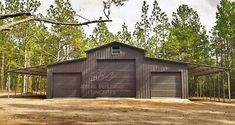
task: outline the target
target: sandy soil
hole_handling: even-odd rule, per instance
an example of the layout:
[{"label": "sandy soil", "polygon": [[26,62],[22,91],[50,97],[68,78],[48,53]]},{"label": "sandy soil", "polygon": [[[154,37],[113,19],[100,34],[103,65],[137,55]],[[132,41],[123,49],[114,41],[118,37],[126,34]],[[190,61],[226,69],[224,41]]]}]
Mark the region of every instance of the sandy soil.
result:
[{"label": "sandy soil", "polygon": [[230,104],[226,103],[211,102],[195,101],[181,100],[167,99],[141,100],[133,99],[26,99],[14,98],[10,99],[4,98],[0,98],[0,125],[13,125],[22,124],[27,125],[36,124],[57,125],[90,124],[132,124],[134,125],[141,124],[145,125],[150,124],[187,124],[210,125],[235,124],[235,103]]}]

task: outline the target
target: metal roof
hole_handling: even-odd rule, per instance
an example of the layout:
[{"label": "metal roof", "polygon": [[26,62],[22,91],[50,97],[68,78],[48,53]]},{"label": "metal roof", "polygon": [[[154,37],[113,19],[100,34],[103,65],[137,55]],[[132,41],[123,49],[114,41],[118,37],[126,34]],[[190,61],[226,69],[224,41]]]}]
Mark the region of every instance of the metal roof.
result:
[{"label": "metal roof", "polygon": [[182,64],[186,64],[188,68],[188,71],[189,75],[194,76],[201,76],[206,75],[213,74],[221,72],[228,70],[230,69],[228,68],[223,67],[208,65],[204,64],[200,64],[194,63],[186,62],[171,60],[157,58],[153,58],[145,57],[147,59],[158,61],[160,61],[172,63]]},{"label": "metal roof", "polygon": [[[230,69],[228,68],[216,66],[207,65],[203,64],[199,64],[184,62],[175,61],[162,59],[152,58],[148,58],[148,57],[145,59],[150,59],[156,61],[165,61],[170,63],[174,63],[185,64],[188,66],[188,71],[189,75],[194,76],[202,76],[206,75],[213,74],[221,72],[228,70]],[[47,74],[47,67],[52,66],[73,62],[85,60],[87,58],[83,58],[81,59],[71,60],[62,62],[54,63],[55,64],[43,65],[37,66],[24,68],[14,69],[7,71],[10,73],[24,74],[33,75],[46,76]]]},{"label": "metal roof", "polygon": [[178,61],[165,59],[158,58],[146,57],[144,58],[148,60],[159,61],[171,63],[184,64],[189,64],[186,62]]},{"label": "metal roof", "polygon": [[228,68],[216,66],[214,66],[202,64],[188,63],[188,71],[189,75],[196,76],[201,76],[217,73],[222,72],[230,69]]},{"label": "metal roof", "polygon": [[74,62],[83,61],[87,59],[88,58],[80,58],[78,59],[68,60],[54,63],[46,65],[48,66],[46,67],[49,67],[62,64],[70,63]]},{"label": "metal roof", "polygon": [[12,73],[21,74],[35,75],[42,76],[47,76],[47,66],[45,65],[41,65],[39,66],[29,67],[25,68],[13,69],[6,72]]}]

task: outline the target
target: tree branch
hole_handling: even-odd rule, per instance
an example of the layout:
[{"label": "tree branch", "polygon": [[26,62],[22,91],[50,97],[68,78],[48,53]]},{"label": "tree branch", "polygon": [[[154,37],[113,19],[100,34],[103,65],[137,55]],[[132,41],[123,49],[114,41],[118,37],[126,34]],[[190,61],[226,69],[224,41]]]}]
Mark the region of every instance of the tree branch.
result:
[{"label": "tree branch", "polygon": [[27,17],[27,18],[19,20],[6,24],[2,26],[0,26],[0,33],[2,31],[6,31],[7,29],[11,29],[10,28],[23,23],[34,20],[34,17]]},{"label": "tree branch", "polygon": [[0,32],[5,32],[3,31],[7,32],[11,30],[10,28],[6,28],[2,29],[0,27]]},{"label": "tree branch", "polygon": [[73,23],[59,22],[56,21],[48,18],[36,18],[33,20],[37,21],[46,22],[44,23],[49,23],[57,25],[64,25],[75,26],[79,26],[88,25],[93,23],[108,22],[112,22],[112,20],[97,20],[89,21],[81,23]]},{"label": "tree branch", "polygon": [[8,24],[6,24],[2,26],[0,26],[0,32],[2,31],[6,31],[10,29],[10,28],[23,23],[31,21],[36,21],[48,23],[57,25],[61,25],[76,26],[80,26],[87,25],[95,23],[106,22],[112,22],[112,20],[96,20],[80,23],[74,23],[58,22],[57,21],[47,18],[38,18],[34,17],[30,16],[32,17],[27,17],[27,18],[15,21]]},{"label": "tree branch", "polygon": [[0,13],[0,19],[12,18],[20,16],[31,16],[31,13],[15,13],[13,14],[5,14],[1,15]]},{"label": "tree branch", "polygon": [[77,16],[85,20],[90,21],[90,20],[82,16],[77,14]]}]

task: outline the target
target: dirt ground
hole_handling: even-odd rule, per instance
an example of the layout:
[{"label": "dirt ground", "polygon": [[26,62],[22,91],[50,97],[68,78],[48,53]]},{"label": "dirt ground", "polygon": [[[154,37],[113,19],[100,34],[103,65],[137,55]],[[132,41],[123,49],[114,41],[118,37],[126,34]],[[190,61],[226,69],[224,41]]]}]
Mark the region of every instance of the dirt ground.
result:
[{"label": "dirt ground", "polygon": [[145,125],[150,124],[187,124],[210,125],[235,124],[235,103],[230,104],[226,103],[184,100],[168,99],[141,100],[135,99],[65,99],[34,99],[12,98],[11,99],[5,98],[0,98],[0,125],[15,125],[20,124],[27,125],[36,124],[57,125],[90,124],[131,124],[136,125],[141,124]]}]

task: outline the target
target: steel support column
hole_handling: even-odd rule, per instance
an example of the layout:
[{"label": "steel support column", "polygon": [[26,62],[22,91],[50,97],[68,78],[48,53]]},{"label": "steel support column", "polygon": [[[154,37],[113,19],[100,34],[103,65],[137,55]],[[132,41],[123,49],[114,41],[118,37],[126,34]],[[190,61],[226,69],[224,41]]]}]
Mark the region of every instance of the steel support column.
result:
[{"label": "steel support column", "polygon": [[7,78],[8,78],[7,82],[8,90],[8,98],[10,98],[10,89],[11,85],[10,87],[11,83],[11,76],[8,72],[7,76],[8,74]]},{"label": "steel support column", "polygon": [[230,71],[225,71],[227,75],[228,80],[227,85],[228,83],[228,94],[229,102],[231,102],[231,93],[230,80]]}]

